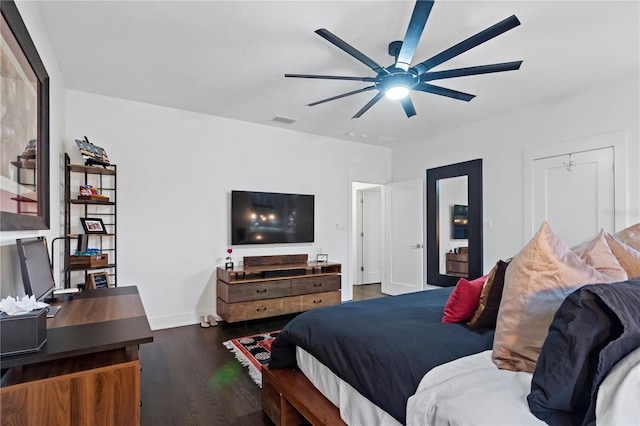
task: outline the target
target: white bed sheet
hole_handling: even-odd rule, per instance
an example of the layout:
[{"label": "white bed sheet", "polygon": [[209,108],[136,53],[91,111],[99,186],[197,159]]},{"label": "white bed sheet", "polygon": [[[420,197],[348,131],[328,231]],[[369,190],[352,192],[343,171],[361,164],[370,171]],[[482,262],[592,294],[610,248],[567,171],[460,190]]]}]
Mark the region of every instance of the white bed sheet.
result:
[{"label": "white bed sheet", "polygon": [[337,376],[327,367],[301,348],[296,347],[296,356],[298,367],[320,392],[340,410],[341,418],[350,426],[371,426],[375,425],[388,426],[397,426],[401,425],[396,419],[363,396],[351,386]]},{"label": "white bed sheet", "polygon": [[[545,425],[529,411],[526,397],[530,391],[532,374],[498,369],[491,359],[491,349],[481,353],[461,358],[435,368],[426,374],[421,381],[415,394],[409,398],[407,405],[407,425],[423,426],[432,425]],[[371,426],[375,425],[394,426],[401,425],[393,417],[367,399],[347,383],[342,380],[306,351],[296,347],[296,356],[299,368],[321,393],[339,409],[342,419],[348,424],[354,426]],[[596,409],[597,425],[640,425],[640,347],[615,365],[599,388]]]},{"label": "white bed sheet", "polygon": [[421,381],[415,394],[409,398],[407,405],[407,425],[515,425],[546,425],[530,412],[526,399],[530,389],[532,374],[528,373],[499,370],[491,359],[492,350],[461,358],[435,368],[426,374]]},{"label": "white bed sheet", "polygon": [[[530,391],[532,374],[498,369],[491,359],[491,350],[461,358],[435,368],[424,376],[415,394],[409,398],[407,406],[407,425],[515,425],[545,425],[529,411],[526,397]],[[599,388],[596,407],[596,423],[604,425],[640,425],[640,347],[618,363],[605,379]]]}]

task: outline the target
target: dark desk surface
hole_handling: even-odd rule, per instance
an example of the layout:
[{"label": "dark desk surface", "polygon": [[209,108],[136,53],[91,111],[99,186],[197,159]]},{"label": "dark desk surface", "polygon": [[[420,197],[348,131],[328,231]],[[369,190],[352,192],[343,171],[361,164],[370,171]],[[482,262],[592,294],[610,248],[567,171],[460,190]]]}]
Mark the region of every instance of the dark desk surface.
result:
[{"label": "dark desk surface", "polygon": [[153,341],[153,337],[137,288],[134,286],[86,290],[74,296],[73,300],[60,303],[63,307],[54,318],[47,319],[47,342],[38,352],[2,357],[0,363],[2,369],[112,350],[125,348]]}]

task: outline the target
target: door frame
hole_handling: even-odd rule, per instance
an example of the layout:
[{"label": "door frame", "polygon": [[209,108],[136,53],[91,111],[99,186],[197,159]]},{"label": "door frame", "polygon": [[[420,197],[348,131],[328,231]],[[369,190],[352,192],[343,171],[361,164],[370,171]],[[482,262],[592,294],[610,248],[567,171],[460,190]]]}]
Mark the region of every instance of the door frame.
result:
[{"label": "door frame", "polygon": [[535,160],[593,150],[612,147],[614,151],[614,203],[615,207],[614,218],[615,233],[629,226],[627,210],[627,150],[628,130],[617,130],[610,132],[593,135],[548,145],[529,148],[524,150],[524,186],[523,190],[524,208],[524,214],[523,245],[528,242],[537,230],[533,222],[533,164]]},{"label": "door frame", "polygon": [[[360,190],[373,187],[380,187],[381,199],[380,203],[381,227],[381,280],[384,281],[386,276],[386,247],[385,238],[386,234],[385,229],[385,183],[367,182],[352,179],[350,182],[350,214],[348,238],[349,242],[348,259],[349,270],[346,276],[347,283],[343,280],[342,290],[343,294],[342,300],[353,300],[353,289],[355,278],[356,268],[358,267],[357,248],[357,207],[358,199],[357,195]],[[346,277],[343,272],[343,279]]]}]

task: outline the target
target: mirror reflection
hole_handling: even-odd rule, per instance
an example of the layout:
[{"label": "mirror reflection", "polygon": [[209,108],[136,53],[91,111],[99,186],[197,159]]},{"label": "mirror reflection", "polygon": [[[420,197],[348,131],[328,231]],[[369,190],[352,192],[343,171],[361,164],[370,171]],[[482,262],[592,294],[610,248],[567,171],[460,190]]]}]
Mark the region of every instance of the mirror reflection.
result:
[{"label": "mirror reflection", "polygon": [[461,277],[474,279],[483,275],[483,259],[482,204],[482,159],[478,159],[432,168],[426,171],[427,223],[427,283],[440,286],[455,286]]},{"label": "mirror reflection", "polygon": [[468,175],[438,180],[439,204],[439,210],[438,214],[439,220],[439,274],[468,278],[468,236],[469,230],[468,207]]}]

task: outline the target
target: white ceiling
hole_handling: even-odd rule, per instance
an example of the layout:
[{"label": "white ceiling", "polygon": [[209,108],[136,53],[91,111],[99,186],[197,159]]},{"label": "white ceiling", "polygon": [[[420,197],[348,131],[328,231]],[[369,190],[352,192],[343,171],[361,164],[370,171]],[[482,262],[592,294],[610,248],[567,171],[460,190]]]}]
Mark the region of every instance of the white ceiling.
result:
[{"label": "white ceiling", "polygon": [[[375,76],[370,69],[314,33],[317,28],[326,28],[384,66],[394,62],[387,52],[388,42],[403,38],[415,2],[409,1],[43,1],[36,3],[67,88],[295,130],[335,138],[385,145],[392,139],[403,142],[428,139],[432,135],[531,104],[562,97],[597,84],[640,73],[640,2],[634,1],[460,1],[436,0],[413,61],[420,62],[515,13],[523,24],[439,66],[437,70],[520,60],[524,60],[521,70],[437,81],[439,85],[477,95],[470,103],[421,92],[411,93],[418,115],[407,119],[398,101],[381,100],[359,119],[350,119],[376,92],[367,92],[312,107],[305,104],[364,87],[369,83],[285,78],[285,73]],[[277,115],[299,120],[289,126],[271,120]]]}]

